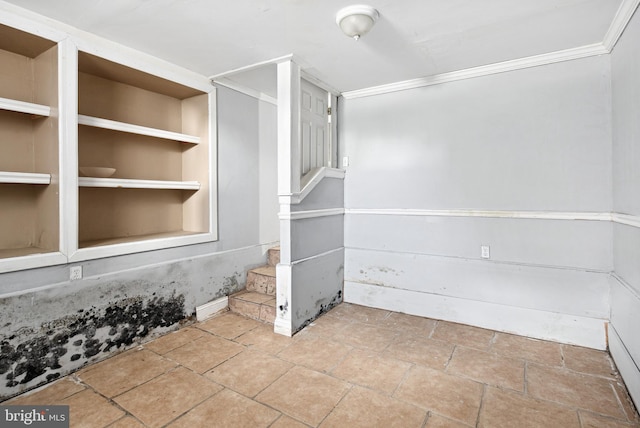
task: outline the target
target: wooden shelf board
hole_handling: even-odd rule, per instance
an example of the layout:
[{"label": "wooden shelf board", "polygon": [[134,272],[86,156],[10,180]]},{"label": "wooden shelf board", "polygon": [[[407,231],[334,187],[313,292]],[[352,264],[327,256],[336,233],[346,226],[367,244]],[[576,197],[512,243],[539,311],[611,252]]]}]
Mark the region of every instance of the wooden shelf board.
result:
[{"label": "wooden shelf board", "polygon": [[105,178],[83,177],[79,177],[78,183],[80,187],[122,188],[155,189],[180,190],[200,190],[200,183],[196,181],[172,181],[150,180],[125,179],[115,178]]},{"label": "wooden shelf board", "polygon": [[141,135],[176,141],[185,143],[196,144],[200,144],[200,137],[152,128],[121,122],[84,115],[78,115],[78,124],[88,126],[124,132]]},{"label": "wooden shelf board", "polygon": [[168,232],[133,236],[109,238],[86,241],[82,241],[78,244],[80,249],[97,247],[111,245],[129,243],[157,239],[162,239],[187,236],[201,234],[201,232],[175,231],[171,232]]},{"label": "wooden shelf board", "polygon": [[23,247],[25,248],[4,249],[0,249],[0,259],[20,257],[38,254],[49,253],[56,251],[37,247]]},{"label": "wooden shelf board", "polygon": [[0,171],[0,183],[17,184],[32,184],[47,185],[51,183],[51,178],[50,174],[36,173],[30,173],[12,172]]},{"label": "wooden shelf board", "polygon": [[0,109],[22,113],[31,114],[39,116],[46,117],[50,116],[51,112],[51,108],[48,106],[37,104],[16,100],[5,98],[0,98]]}]

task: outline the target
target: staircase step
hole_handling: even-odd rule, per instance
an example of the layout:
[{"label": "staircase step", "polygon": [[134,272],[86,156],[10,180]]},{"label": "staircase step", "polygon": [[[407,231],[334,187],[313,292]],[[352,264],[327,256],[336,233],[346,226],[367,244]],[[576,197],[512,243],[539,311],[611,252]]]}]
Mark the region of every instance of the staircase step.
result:
[{"label": "staircase step", "polygon": [[271,266],[267,265],[250,270],[247,274],[247,279],[246,290],[253,291],[273,296],[276,294],[276,271],[275,266]]},{"label": "staircase step", "polygon": [[280,246],[275,247],[271,248],[268,251],[268,265],[272,266],[276,266],[280,261]]},{"label": "staircase step", "polygon": [[276,311],[276,300],[274,296],[256,292],[244,290],[229,296],[229,308],[232,312],[264,322],[273,324],[275,319]]}]

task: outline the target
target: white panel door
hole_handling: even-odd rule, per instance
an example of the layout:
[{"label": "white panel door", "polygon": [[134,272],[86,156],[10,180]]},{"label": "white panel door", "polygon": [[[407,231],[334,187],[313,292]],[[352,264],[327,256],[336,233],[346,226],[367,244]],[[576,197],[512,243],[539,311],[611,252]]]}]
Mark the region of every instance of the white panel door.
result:
[{"label": "white panel door", "polygon": [[301,152],[302,160],[302,174],[303,176],[313,169],[329,165],[329,151],[330,147],[329,140],[328,103],[328,92],[301,78],[301,136],[302,148]]}]

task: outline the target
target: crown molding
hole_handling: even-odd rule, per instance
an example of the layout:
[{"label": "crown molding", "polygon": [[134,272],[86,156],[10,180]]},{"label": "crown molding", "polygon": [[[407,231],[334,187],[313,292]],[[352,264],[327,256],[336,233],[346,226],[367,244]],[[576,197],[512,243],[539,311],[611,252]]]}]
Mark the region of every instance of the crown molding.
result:
[{"label": "crown molding", "polygon": [[600,55],[609,53],[603,44],[598,43],[590,45],[574,48],[513,60],[506,61],[462,70],[438,74],[430,76],[357,90],[344,92],[341,95],[346,99],[352,99],[435,85],[485,76],[534,67]]},{"label": "crown molding", "polygon": [[346,99],[353,99],[412,89],[479,77],[534,67],[606,54],[610,54],[640,4],[640,0],[623,0],[602,42],[584,46],[512,60],[456,71],[444,73],[388,84],[351,91],[343,92],[342,96]]},{"label": "crown molding", "polygon": [[630,21],[633,15],[640,4],[640,0],[623,0],[606,34],[602,43],[609,53],[611,53],[626,27]]}]

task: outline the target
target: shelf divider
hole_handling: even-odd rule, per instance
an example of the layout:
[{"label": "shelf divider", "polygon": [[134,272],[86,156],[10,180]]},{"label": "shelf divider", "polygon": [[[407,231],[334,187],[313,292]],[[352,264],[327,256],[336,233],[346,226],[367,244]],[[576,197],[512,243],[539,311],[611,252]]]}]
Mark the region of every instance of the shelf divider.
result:
[{"label": "shelf divider", "polygon": [[127,179],[111,178],[79,177],[78,183],[80,187],[122,188],[153,189],[186,190],[200,190],[200,183],[197,181],[174,181],[152,180]]},{"label": "shelf divider", "polygon": [[78,124],[88,126],[124,132],[141,135],[177,141],[185,143],[196,144],[200,144],[200,137],[185,134],[147,127],[121,122],[84,115],[78,115]]},{"label": "shelf divider", "polygon": [[51,108],[48,106],[37,104],[16,100],[5,98],[0,98],[0,109],[17,112],[31,114],[46,117],[50,116],[51,112]]},{"label": "shelf divider", "polygon": [[46,185],[50,184],[51,180],[50,174],[38,173],[9,172],[4,171],[0,171],[0,183],[15,184],[31,184]]}]

